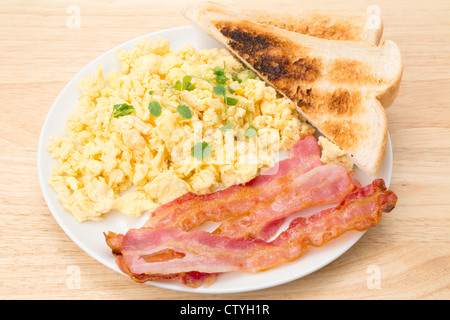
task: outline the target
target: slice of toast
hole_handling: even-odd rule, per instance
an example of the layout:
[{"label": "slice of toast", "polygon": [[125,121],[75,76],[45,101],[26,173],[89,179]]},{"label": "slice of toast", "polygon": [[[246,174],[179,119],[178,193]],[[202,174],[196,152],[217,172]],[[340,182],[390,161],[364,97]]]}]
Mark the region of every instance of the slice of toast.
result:
[{"label": "slice of toast", "polygon": [[382,36],[383,30],[383,25],[380,17],[378,25],[368,24],[369,18],[369,14],[360,12],[344,11],[320,10],[303,10],[295,9],[288,12],[284,10],[253,10],[239,11],[233,10],[224,5],[209,1],[201,3],[201,9],[211,12],[214,11],[222,12],[231,14],[243,19],[250,20],[263,24],[273,26],[290,31],[326,39],[335,40],[340,40],[361,41],[373,44],[378,45]]},{"label": "slice of toast", "polygon": [[222,10],[216,6],[213,11],[202,6],[187,8],[185,15],[211,36],[220,42],[239,58],[262,79],[273,86],[277,91],[292,101],[297,107],[299,113],[329,139],[350,155],[354,163],[370,177],[376,177],[383,161],[387,139],[387,121],[384,108],[392,103],[398,91],[403,69],[400,52],[395,43],[391,41],[385,41],[380,47],[360,41],[343,41],[323,39],[289,31],[275,27],[240,18],[239,13],[233,14],[230,9]]}]

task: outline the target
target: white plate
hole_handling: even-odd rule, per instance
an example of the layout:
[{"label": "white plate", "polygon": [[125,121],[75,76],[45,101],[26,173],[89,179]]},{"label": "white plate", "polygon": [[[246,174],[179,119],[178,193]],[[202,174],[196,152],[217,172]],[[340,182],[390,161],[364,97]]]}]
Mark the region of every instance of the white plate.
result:
[{"label": "white plate", "polygon": [[[65,119],[75,108],[81,95],[77,82],[81,77],[94,75],[98,64],[102,62],[104,74],[121,69],[116,56],[116,51],[119,47],[129,51],[137,41],[145,37],[152,38],[159,36],[170,40],[171,48],[176,51],[186,44],[190,44],[197,49],[222,48],[223,46],[194,26],[186,26],[155,32],[124,43],[110,50],[93,61],[79,72],[64,88],[58,96],[48,114],[42,129],[38,149],[38,170],[41,189],[48,206],[55,219],[67,235],[83,250],[95,259],[106,266],[120,273],[110,249],[104,241],[103,231],[113,231],[119,233],[125,233],[128,229],[142,226],[147,218],[147,214],[135,219],[119,213],[109,213],[105,221],[78,223],[62,205],[53,189],[48,184],[52,169],[56,162],[50,155],[46,148],[50,137],[66,135],[65,126]],[[289,282],[309,274],[321,268],[334,260],[344,253],[359,240],[363,232],[351,231],[319,248],[309,247],[301,258],[268,271],[255,274],[248,274],[237,272],[220,275],[217,281],[208,287],[202,287],[193,289],[185,286],[176,281],[155,281],[149,283],[155,286],[181,291],[185,291],[201,293],[227,293],[251,291],[271,287]],[[386,155],[379,176],[389,185],[391,179],[392,163],[392,150],[390,137],[387,144]],[[363,185],[372,182],[357,168],[356,175]],[[305,210],[302,214],[311,213],[321,208],[317,208],[309,212]]]}]

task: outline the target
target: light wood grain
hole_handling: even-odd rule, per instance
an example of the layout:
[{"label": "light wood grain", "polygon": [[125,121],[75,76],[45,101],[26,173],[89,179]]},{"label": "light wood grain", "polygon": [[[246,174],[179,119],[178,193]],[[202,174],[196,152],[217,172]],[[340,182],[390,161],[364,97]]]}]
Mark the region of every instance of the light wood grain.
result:
[{"label": "light wood grain", "polygon": [[[104,266],[89,256],[70,240],[53,218],[41,194],[37,174],[37,147],[40,131],[49,108],[62,88],[81,68],[104,52],[128,40],[161,29],[191,24],[177,12],[186,1],[74,1],[1,1],[0,26],[0,204],[1,219],[0,246],[0,299],[320,299],[450,299],[450,18],[450,1],[378,1],[385,27],[383,38],[396,41],[402,52],[405,69],[399,96],[387,112],[394,153],[394,165],[391,187],[399,196],[398,205],[392,213],[385,216],[377,227],[368,231],[357,244],[335,261],[310,275],[287,284],[259,291],[228,295],[209,295],[177,292],[136,283]],[[365,10],[373,1],[352,1],[336,2],[328,0],[310,2],[288,1],[223,1],[244,8],[290,8],[295,5],[305,9],[342,9]],[[65,26],[68,18],[67,7],[77,5],[81,11],[81,28],[72,30]],[[72,288],[70,284],[70,266],[79,267],[81,277],[80,288]],[[373,268],[377,268],[381,281],[376,287],[370,281]]]}]

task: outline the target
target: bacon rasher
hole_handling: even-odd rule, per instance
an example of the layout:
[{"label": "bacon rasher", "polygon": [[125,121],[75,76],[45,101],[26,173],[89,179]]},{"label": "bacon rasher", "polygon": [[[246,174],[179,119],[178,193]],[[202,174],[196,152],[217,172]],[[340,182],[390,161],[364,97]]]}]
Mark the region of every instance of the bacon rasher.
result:
[{"label": "bacon rasher", "polygon": [[297,177],[280,192],[268,203],[257,203],[248,214],[225,220],[213,233],[235,238],[240,237],[245,237],[258,238],[264,240],[269,240],[279,229],[285,218],[305,208],[326,204],[334,204],[338,203],[351,191],[355,188],[351,177],[343,166],[328,164],[313,169],[304,174]]},{"label": "bacon rasher", "polygon": [[[217,273],[205,273],[193,271],[170,274],[132,274],[124,262],[122,254],[122,243],[125,235],[109,232],[104,234],[108,246],[112,249],[112,253],[116,256],[116,263],[122,272],[128,275],[133,280],[137,282],[142,283],[149,281],[164,280],[178,278],[181,283],[194,288],[202,285],[207,286],[213,282],[217,278]],[[162,255],[153,255],[153,262],[157,258],[162,258],[163,255],[167,259],[177,257],[173,250],[166,250]]]},{"label": "bacon rasher", "polygon": [[300,257],[308,245],[319,247],[336,238],[350,230],[364,231],[375,226],[379,223],[383,212],[390,212],[396,205],[397,197],[393,192],[387,189],[382,179],[376,179],[373,183],[349,193],[340,204],[333,208],[323,210],[308,217],[302,217],[293,220],[288,228],[272,241],[267,242],[260,239],[244,238],[232,238],[213,234],[203,231],[196,231],[186,232],[176,228],[165,228],[159,229],[145,228],[128,230],[121,243],[121,252],[120,261],[125,272],[134,278],[155,276],[165,277],[171,277],[176,274],[194,271],[200,273],[217,273],[233,271],[259,272],[273,268],[279,265],[296,259]]},{"label": "bacon rasher", "polygon": [[274,167],[247,183],[233,186],[207,195],[198,195],[189,193],[154,210],[144,227],[159,228],[175,227],[186,231],[198,226],[207,221],[213,221],[218,222],[228,218],[244,215],[251,211],[257,203],[269,202],[297,177],[319,166],[323,165],[320,160],[320,150],[315,136],[308,136],[298,141],[291,151],[289,158],[281,161]]},{"label": "bacon rasher", "polygon": [[[255,237],[267,240],[278,230],[285,217],[309,206],[338,203],[350,191],[354,188],[354,184],[360,186],[356,180],[351,178],[343,167],[334,165],[327,165],[323,166],[319,159],[320,153],[316,138],[308,137],[296,143],[289,158],[280,162],[277,168],[271,169],[268,175],[260,176],[246,184],[229,188],[206,196],[201,196],[190,194],[180,198],[155,211],[146,226],[150,225],[154,228],[181,226],[181,230],[188,230],[208,220],[219,221],[231,217],[236,219],[229,219],[221,225],[214,233],[236,237],[244,236]],[[214,277],[204,273],[182,273],[175,275],[142,275],[138,277],[132,276],[123,263],[121,256],[121,243],[124,236],[110,232],[106,237],[108,245],[113,249],[119,267],[136,281],[143,282],[150,280],[178,277],[182,283],[192,286],[196,286],[206,282],[211,282]],[[159,259],[165,255],[158,255]]]}]

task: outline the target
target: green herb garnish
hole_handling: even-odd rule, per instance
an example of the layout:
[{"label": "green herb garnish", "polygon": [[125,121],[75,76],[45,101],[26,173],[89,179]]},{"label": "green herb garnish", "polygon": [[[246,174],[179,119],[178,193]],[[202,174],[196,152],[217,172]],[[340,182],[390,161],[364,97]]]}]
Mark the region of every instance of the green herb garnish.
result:
[{"label": "green herb garnish", "polygon": [[222,68],[214,68],[213,70],[215,77],[216,82],[219,84],[224,84],[229,80],[226,76],[225,69],[226,69],[226,65],[224,61],[224,67]]},{"label": "green herb garnish", "polygon": [[[193,118],[192,117],[192,112],[189,107],[185,104],[184,104],[182,100],[171,88],[179,90],[173,86],[171,86],[167,83],[166,82],[166,87],[174,94],[177,99],[179,103],[178,107],[176,107],[177,112],[183,117],[187,119]],[[189,77],[188,78],[189,81],[185,82],[184,81],[182,85],[180,85],[181,89],[178,91],[183,91],[184,83],[190,83],[190,81],[191,77],[187,76],[183,77],[185,78]],[[178,83],[182,84],[181,83],[178,79],[175,85],[176,87]],[[183,81],[185,80],[184,78]]]},{"label": "green herb garnish", "polygon": [[126,103],[122,103],[124,104],[118,104],[114,105],[113,110],[113,114],[114,118],[118,118],[130,114],[135,110],[133,106]]},{"label": "green herb garnish", "polygon": [[234,106],[235,105],[238,103],[238,100],[232,97],[225,97],[225,103],[228,105]]},{"label": "green herb garnish", "polygon": [[182,81],[178,80],[175,83],[172,87],[172,88],[177,90],[181,92],[182,91],[184,90],[191,91],[195,89],[195,86],[191,83],[192,77],[190,76],[185,76]]},{"label": "green herb garnish", "polygon": [[178,79],[176,82],[171,88],[178,90],[178,91],[182,91],[183,87],[182,82],[181,83]]},{"label": "green herb garnish", "polygon": [[225,96],[226,94],[226,88],[221,84],[219,84],[215,86],[214,85],[213,90],[214,94],[218,95],[219,96]]},{"label": "green herb garnish", "polygon": [[[213,87],[213,89],[214,93],[218,96],[223,96],[224,98],[225,108],[226,114],[227,124],[220,128],[221,131],[225,131],[230,129],[232,128],[232,124],[229,120],[228,115],[228,105],[235,105],[237,104],[237,100],[233,98],[229,97],[226,96],[226,89],[223,84],[219,84]],[[230,100],[231,104],[227,102],[229,102]]]},{"label": "green herb garnish", "polygon": [[192,114],[191,110],[187,105],[181,104],[177,107],[177,112],[183,117],[187,119],[188,119],[192,118]]},{"label": "green herb garnish", "polygon": [[148,107],[150,114],[154,116],[154,117],[158,117],[161,115],[162,111],[162,107],[158,101],[153,100],[153,95],[154,91],[150,90],[149,93],[151,95],[152,101],[150,102]]},{"label": "green herb garnish", "polygon": [[201,160],[209,156],[212,150],[212,147],[208,145],[208,143],[204,142],[199,142],[194,145],[192,149],[192,155],[196,158],[200,160]]},{"label": "green herb garnish", "polygon": [[191,83],[192,77],[190,76],[185,76],[183,79],[183,89],[190,91],[194,90],[195,88],[195,86]]},{"label": "green herb garnish", "polygon": [[249,138],[255,136],[257,133],[257,129],[251,125],[250,124],[244,135],[245,138]]},{"label": "green herb garnish", "polygon": [[162,107],[159,102],[155,101],[151,101],[149,104],[148,108],[151,115],[153,115],[155,117],[159,117],[161,115],[162,111]]},{"label": "green herb garnish", "polygon": [[[213,92],[217,96],[223,96],[225,107],[226,117],[227,123],[219,129],[222,131],[226,131],[232,129],[233,125],[228,116],[228,106],[234,106],[238,104],[238,100],[234,97],[226,96],[228,91],[232,94],[234,94],[236,90],[233,89],[228,85],[226,83],[229,79],[226,74],[226,64],[224,63],[224,68],[215,68],[212,70],[214,74],[214,80],[218,83],[214,86],[211,81],[198,76],[186,76],[183,78],[183,82],[178,81],[173,87],[175,89],[181,89],[180,92],[184,87],[184,83],[190,83],[192,77],[198,78],[204,80],[213,85]],[[257,134],[257,129],[251,124],[250,120],[250,116],[249,112],[248,107],[246,107],[249,126],[244,135],[247,139]],[[237,73],[235,72],[233,77],[231,78],[235,81],[242,83],[243,80],[239,78]],[[247,70],[247,79],[255,79],[251,70]]]},{"label": "green herb garnish", "polygon": [[126,103],[121,103],[123,104],[117,104],[113,106],[113,109],[110,116],[107,129],[107,133],[109,131],[110,125],[113,117],[116,118],[117,118],[128,115],[135,111],[135,110],[133,106]]},{"label": "green herb garnish", "polygon": [[243,80],[239,78],[237,74],[236,74],[232,76],[232,80],[235,81],[239,82],[237,83],[242,83]]},{"label": "green herb garnish", "polygon": [[225,76],[216,76],[215,79],[218,84],[225,84],[228,80],[229,79]]},{"label": "green herb garnish", "polygon": [[257,134],[257,129],[251,124],[249,110],[248,111],[248,106],[246,106],[246,110],[249,126],[244,135],[245,138],[249,138],[252,137]]},{"label": "green herb garnish", "polygon": [[219,130],[224,131],[222,132],[232,129],[232,124],[228,119],[226,125],[222,126]]}]

